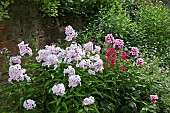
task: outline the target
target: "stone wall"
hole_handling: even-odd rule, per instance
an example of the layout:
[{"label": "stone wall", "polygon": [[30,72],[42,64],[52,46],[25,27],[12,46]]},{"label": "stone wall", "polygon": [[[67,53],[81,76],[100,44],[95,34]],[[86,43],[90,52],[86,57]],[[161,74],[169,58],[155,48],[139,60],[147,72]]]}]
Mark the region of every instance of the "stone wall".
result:
[{"label": "stone wall", "polygon": [[[63,43],[65,37],[64,30],[66,26],[71,25],[76,30],[80,29],[84,25],[85,19],[81,16],[73,16],[59,17],[55,18],[43,17],[41,13],[39,12],[38,11],[34,3],[30,1],[26,0],[15,0],[15,3],[10,6],[9,13],[10,19],[7,19],[6,22],[5,32],[0,34],[0,51],[4,48],[8,49],[10,53],[9,55],[11,56],[18,55],[18,50],[19,52],[17,45],[21,40],[24,40],[27,44],[28,42],[33,49],[34,47],[35,40],[38,40],[38,48],[45,48],[43,47],[47,44],[56,43],[56,44],[60,43]],[[4,55],[0,54],[0,75],[3,73],[1,73],[4,69],[4,61],[3,56]],[[1,78],[0,76],[0,80],[1,82]]]},{"label": "stone wall", "polygon": [[[43,17],[41,13],[39,12],[38,11],[35,4],[34,3],[27,0],[18,0],[18,2],[16,1],[11,7],[9,11],[10,20],[7,20],[7,31],[9,35],[8,37],[11,39],[19,39],[24,40],[30,43],[32,43],[32,40],[36,38],[41,38],[40,40],[40,48],[41,48],[45,45],[43,44],[49,44],[53,42],[58,43],[62,43],[64,38],[65,38],[64,31],[65,26],[71,25],[77,30],[82,27],[84,22],[83,21],[82,16],[72,16],[52,18],[47,17]],[[45,41],[43,42],[41,42],[41,41]]]}]

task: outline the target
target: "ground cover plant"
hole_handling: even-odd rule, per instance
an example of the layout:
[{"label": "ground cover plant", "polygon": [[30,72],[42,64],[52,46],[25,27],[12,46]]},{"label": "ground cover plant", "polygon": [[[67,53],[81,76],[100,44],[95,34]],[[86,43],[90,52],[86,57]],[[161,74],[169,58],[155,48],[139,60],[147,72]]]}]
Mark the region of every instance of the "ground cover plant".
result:
[{"label": "ground cover plant", "polygon": [[165,112],[169,112],[168,96],[169,88],[168,90],[169,84],[163,84],[169,81],[164,79],[169,73],[166,69],[162,69],[154,65],[158,62],[156,60],[151,62],[147,58],[143,59],[143,55],[137,47],[131,47],[127,46],[122,39],[114,38],[112,34],[107,34],[103,38],[104,40],[103,45],[99,45],[92,39],[81,45],[76,42],[79,36],[75,30],[71,26],[67,26],[65,30],[67,44],[61,45],[63,46],[48,45],[43,49],[34,52],[23,40],[18,46],[20,51],[18,56],[9,56],[9,71],[8,82],[3,84],[7,86],[5,90],[0,92],[6,95],[2,95],[0,102],[2,102],[1,108],[1,112],[36,113],[44,112],[69,113],[67,112],[77,113],[88,112],[93,113],[108,112],[133,113],[140,112],[144,113],[149,112]]}]

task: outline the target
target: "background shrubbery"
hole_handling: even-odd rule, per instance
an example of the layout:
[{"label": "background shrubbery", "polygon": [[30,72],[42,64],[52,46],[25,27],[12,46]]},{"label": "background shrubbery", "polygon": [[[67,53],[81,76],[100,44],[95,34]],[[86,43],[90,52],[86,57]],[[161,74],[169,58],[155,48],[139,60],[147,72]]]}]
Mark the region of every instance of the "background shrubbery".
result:
[{"label": "background shrubbery", "polygon": [[160,57],[165,60],[163,64],[169,64],[169,51],[170,51],[169,47],[170,43],[169,39],[170,35],[170,10],[164,6],[162,2],[156,4],[152,4],[147,2],[137,3],[128,2],[128,4],[126,3],[127,1],[123,3],[121,2],[115,2],[109,10],[103,13],[103,11],[101,14],[98,20],[91,24],[87,27],[82,32],[86,33],[86,34],[81,41],[86,41],[90,38],[94,39],[96,41],[100,42],[100,40],[103,40],[106,34],[111,33],[116,37],[119,37],[126,41],[125,42],[129,44],[129,46],[139,46],[142,48],[148,48],[150,52],[146,55],[151,55],[151,56],[155,55]]}]

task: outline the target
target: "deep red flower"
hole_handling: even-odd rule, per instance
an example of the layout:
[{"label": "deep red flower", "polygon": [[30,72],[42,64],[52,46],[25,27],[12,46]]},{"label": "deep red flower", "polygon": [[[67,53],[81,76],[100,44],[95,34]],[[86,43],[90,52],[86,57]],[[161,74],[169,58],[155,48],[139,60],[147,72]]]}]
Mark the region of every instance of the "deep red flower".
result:
[{"label": "deep red flower", "polygon": [[106,62],[109,62],[109,58],[106,58]]},{"label": "deep red flower", "polygon": [[108,66],[106,65],[108,64],[103,64],[104,67]]},{"label": "deep red flower", "polygon": [[122,72],[126,71],[126,68],[124,67],[122,68],[121,69]]},{"label": "deep red flower", "polygon": [[116,50],[113,48],[109,48],[105,53],[106,56],[109,57],[111,56],[109,55],[116,56]]},{"label": "deep red flower", "polygon": [[110,66],[113,67],[114,67],[114,66],[116,62],[113,56],[111,59]]},{"label": "deep red flower", "polygon": [[116,63],[115,59],[114,58],[113,56],[111,59],[111,63]]},{"label": "deep red flower", "polygon": [[127,57],[128,56],[124,51],[121,56],[122,59],[127,60],[126,56]]},{"label": "deep red flower", "polygon": [[113,67],[114,67],[115,63],[111,63],[110,66]]},{"label": "deep red flower", "polygon": [[92,39],[90,39],[90,43],[91,41],[94,45],[94,40]]}]

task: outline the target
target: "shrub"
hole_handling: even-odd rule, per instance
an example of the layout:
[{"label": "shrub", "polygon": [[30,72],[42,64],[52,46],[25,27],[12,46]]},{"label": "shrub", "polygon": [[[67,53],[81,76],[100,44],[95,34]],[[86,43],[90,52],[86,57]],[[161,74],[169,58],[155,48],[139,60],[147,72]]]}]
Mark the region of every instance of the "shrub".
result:
[{"label": "shrub", "polygon": [[[9,82],[4,84],[8,85],[3,93],[9,96],[0,95],[4,97],[0,101],[2,102],[1,111],[6,112],[10,111],[11,112],[58,112],[105,112],[118,112],[122,113],[126,112],[130,112],[134,113],[146,110],[147,105],[152,106],[149,110],[152,111],[152,107],[154,107],[154,112],[160,108],[165,108],[169,106],[165,101],[165,99],[160,96],[162,93],[166,92],[165,87],[162,88],[161,84],[157,82],[159,78],[155,79],[155,75],[157,78],[162,72],[159,71],[159,67],[155,67],[155,63],[151,64],[146,64],[147,60],[139,58],[143,56],[136,47],[129,48],[125,47],[125,43],[120,39],[116,39],[110,34],[105,37],[105,43],[102,48],[99,46],[94,45],[92,41],[91,41],[82,45],[73,42],[61,48],[54,45],[49,46],[45,46],[45,49],[41,49],[36,53],[32,54],[32,50],[23,42],[19,43],[20,54],[22,57],[10,57],[9,78]],[[70,41],[73,39],[77,38],[76,31],[69,25],[66,29],[66,36],[65,40]],[[149,100],[150,95],[156,95],[157,94],[159,99],[156,103],[156,108],[153,102]],[[30,58],[31,56],[36,58]],[[26,59],[24,61],[20,59]]]},{"label": "shrub", "polygon": [[[92,24],[85,28],[85,30],[81,31],[80,34],[85,33],[86,33],[80,41],[80,42],[89,40],[89,38],[93,38],[97,43],[102,43],[104,35],[109,33],[113,33],[113,36],[122,38],[129,46],[137,46],[143,48],[143,46],[149,50],[150,52],[146,55],[154,55],[159,56],[164,60],[164,64],[167,65],[169,60],[169,50],[170,52],[169,45],[170,27],[170,23],[169,19],[170,15],[170,10],[167,8],[161,3],[153,4],[141,2],[140,4],[139,2],[133,3],[127,3],[131,5],[129,5],[125,4],[128,2],[123,3],[116,2],[112,4],[112,6],[109,11],[102,13],[98,20],[97,20]],[[128,7],[132,6],[132,8]]]}]

